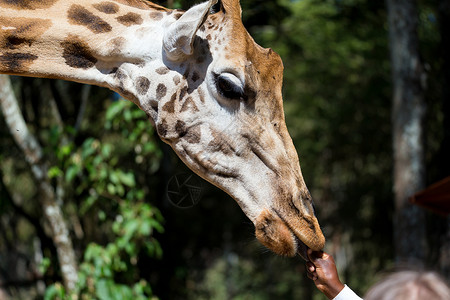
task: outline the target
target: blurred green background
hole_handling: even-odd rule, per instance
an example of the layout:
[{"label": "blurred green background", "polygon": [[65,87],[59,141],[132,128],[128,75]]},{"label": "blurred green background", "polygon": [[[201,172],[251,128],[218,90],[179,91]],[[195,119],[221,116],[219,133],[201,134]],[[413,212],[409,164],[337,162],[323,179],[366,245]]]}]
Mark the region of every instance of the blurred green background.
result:
[{"label": "blurred green background", "polygon": [[[253,225],[229,196],[204,181],[200,185],[202,193],[197,204],[187,208],[176,207],[168,198],[168,184],[174,177],[192,174],[158,137],[145,115],[130,103],[119,99],[108,90],[69,82],[13,77],[12,82],[25,119],[44,149],[44,156],[51,166],[48,173],[57,191],[79,263],[79,289],[83,299],[310,299],[325,299],[306,276],[303,261],[299,258],[283,258],[275,256],[255,240]],[[319,220],[327,240],[326,250],[335,257],[342,280],[361,295],[386,271],[394,266],[393,221],[391,108],[392,90],[386,5],[383,1],[355,0],[242,0],[244,24],[257,42],[264,47],[270,47],[280,54],[284,63],[284,101],[287,125],[299,154],[303,175],[314,199]],[[5,125],[4,119],[0,117],[0,289],[14,299],[65,298],[55,249],[38,200],[39,192],[28,165]],[[426,182],[430,184],[450,174],[442,159],[443,142],[449,128],[444,129],[444,120],[449,117],[443,110],[445,83],[439,1],[418,1],[418,29],[421,56],[427,73],[426,105]],[[440,247],[449,223],[449,219],[427,212],[428,255],[426,265],[448,277],[439,259]],[[155,1],[165,6],[188,9],[195,1]]]}]

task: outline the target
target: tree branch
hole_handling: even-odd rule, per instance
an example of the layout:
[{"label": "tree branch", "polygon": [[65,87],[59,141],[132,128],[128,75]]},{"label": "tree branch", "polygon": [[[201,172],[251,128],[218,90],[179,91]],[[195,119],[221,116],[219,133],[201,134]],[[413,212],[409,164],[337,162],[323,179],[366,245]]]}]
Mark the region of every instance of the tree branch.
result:
[{"label": "tree branch", "polygon": [[29,132],[18,105],[8,76],[0,75],[0,105],[8,127],[15,141],[24,154],[26,160],[29,164],[33,175],[39,185],[41,195],[40,200],[43,207],[44,214],[50,225],[52,232],[52,240],[56,247],[64,285],[69,292],[74,290],[78,281],[77,266],[74,251],[67,227],[61,210],[56,201],[55,192],[51,185],[47,176],[47,167],[43,160],[43,153],[42,149],[34,135]]}]

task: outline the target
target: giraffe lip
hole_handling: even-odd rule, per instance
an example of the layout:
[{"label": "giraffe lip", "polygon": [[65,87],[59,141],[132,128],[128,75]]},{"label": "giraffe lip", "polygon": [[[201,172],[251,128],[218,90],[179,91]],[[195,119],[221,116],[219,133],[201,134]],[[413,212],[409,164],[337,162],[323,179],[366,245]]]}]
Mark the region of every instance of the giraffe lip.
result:
[{"label": "giraffe lip", "polygon": [[310,247],[304,243],[295,233],[292,229],[292,228],[288,223],[284,217],[276,210],[274,210],[274,211],[279,218],[283,221],[285,225],[289,230],[295,241],[296,253],[297,254],[306,261],[310,260],[308,258],[307,251]]},{"label": "giraffe lip", "polygon": [[306,261],[310,260],[308,258],[307,251],[309,248],[306,244],[299,239],[296,235],[292,233],[295,239],[296,243],[296,254],[297,254]]}]

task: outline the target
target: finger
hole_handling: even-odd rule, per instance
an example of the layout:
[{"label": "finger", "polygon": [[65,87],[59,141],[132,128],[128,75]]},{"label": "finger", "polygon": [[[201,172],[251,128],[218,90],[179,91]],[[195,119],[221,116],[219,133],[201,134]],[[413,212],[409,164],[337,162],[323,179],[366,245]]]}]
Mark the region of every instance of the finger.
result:
[{"label": "finger", "polygon": [[313,250],[308,248],[307,251],[307,255],[310,262],[311,262],[316,258],[313,258]]},{"label": "finger", "polygon": [[317,261],[318,258],[323,258],[321,257],[325,254],[324,253],[323,251],[314,251],[310,249],[308,249],[307,252],[308,257],[311,262]]},{"label": "finger", "polygon": [[310,272],[314,272],[316,269],[315,265],[313,263],[309,262],[307,262],[306,265],[307,270]]},{"label": "finger", "polygon": [[312,280],[314,281],[317,280],[317,275],[311,273],[307,273],[307,277]]}]

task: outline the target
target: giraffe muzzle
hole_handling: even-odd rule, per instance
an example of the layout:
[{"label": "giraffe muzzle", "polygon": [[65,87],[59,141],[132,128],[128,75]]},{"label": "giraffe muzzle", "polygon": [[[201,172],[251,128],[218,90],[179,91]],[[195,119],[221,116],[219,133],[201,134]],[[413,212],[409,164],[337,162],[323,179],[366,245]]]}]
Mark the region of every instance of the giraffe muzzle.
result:
[{"label": "giraffe muzzle", "polygon": [[307,249],[309,248],[315,251],[323,250],[325,239],[319,226],[317,219],[313,216],[282,217],[276,210],[272,211],[266,209],[257,217],[255,224],[255,234],[257,238],[262,244],[275,253],[279,255],[292,257],[298,254],[307,261]]}]

